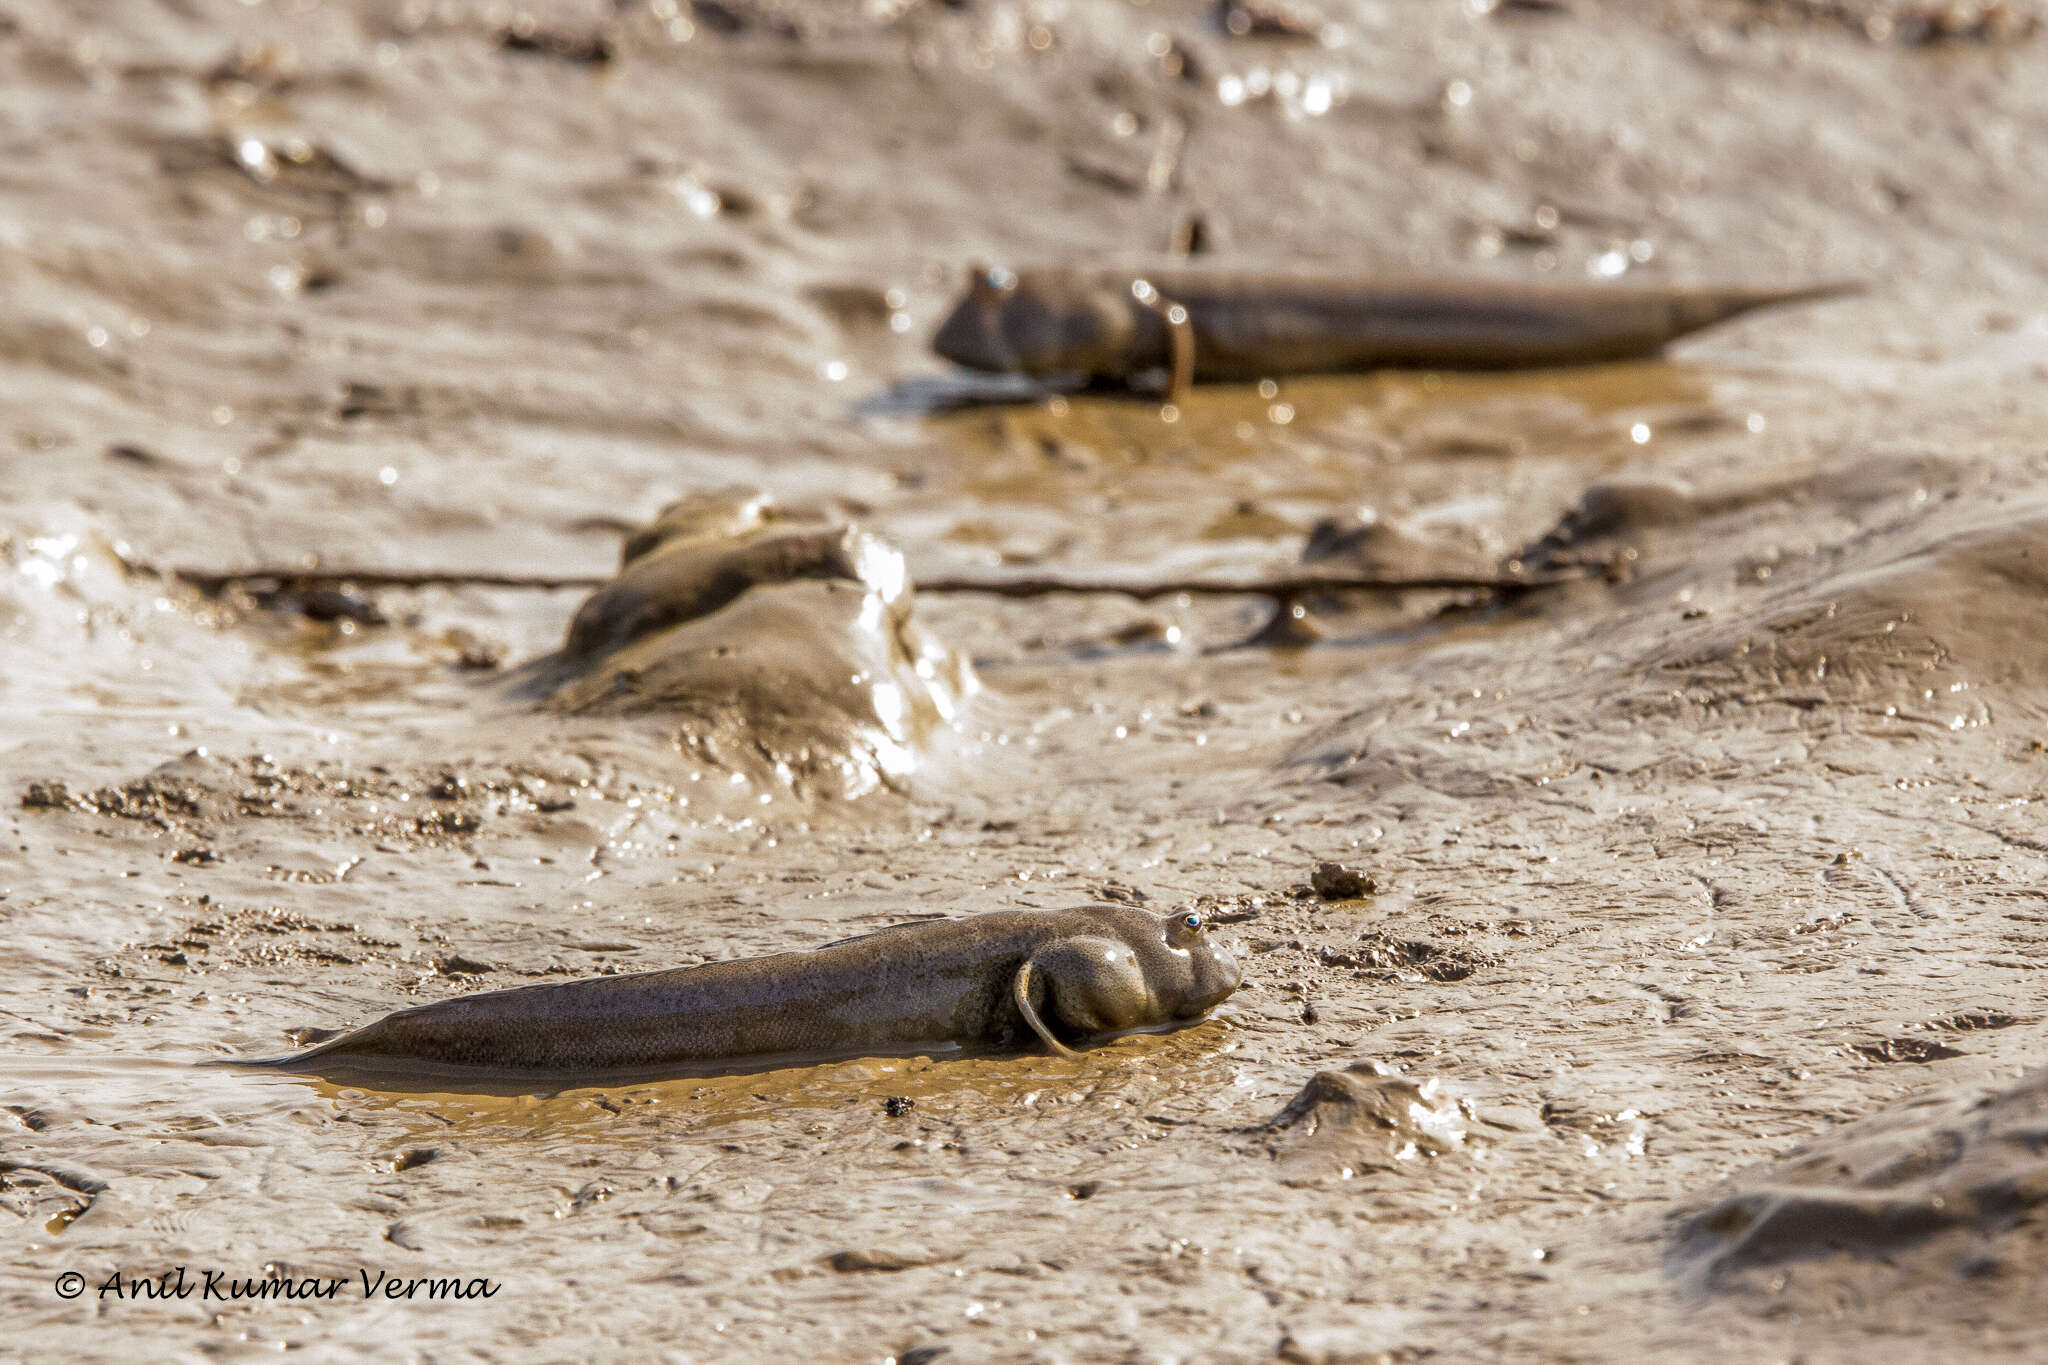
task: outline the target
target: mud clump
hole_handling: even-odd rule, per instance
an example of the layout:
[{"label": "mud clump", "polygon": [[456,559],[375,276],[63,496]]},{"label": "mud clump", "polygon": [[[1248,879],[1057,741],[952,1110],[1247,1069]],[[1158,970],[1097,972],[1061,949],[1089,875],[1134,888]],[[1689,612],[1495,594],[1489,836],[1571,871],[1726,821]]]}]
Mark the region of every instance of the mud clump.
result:
[{"label": "mud clump", "polygon": [[1740,1287],[1752,1273],[1800,1262],[1819,1263],[1801,1279],[1810,1284],[1897,1274],[1925,1289],[1960,1275],[1981,1278],[1986,1268],[2026,1260],[2030,1277],[2048,1266],[2048,1250],[2027,1227],[2032,1211],[2048,1200],[2048,1069],[2034,1071],[2009,1089],[1975,1099],[1921,1099],[1827,1135],[1787,1160],[1730,1182],[1733,1187],[1679,1223],[1670,1248],[1673,1267],[1713,1288]]},{"label": "mud clump", "polygon": [[73,794],[66,783],[55,781],[31,782],[24,788],[20,803],[23,810],[74,810],[97,816],[141,821],[169,831],[176,823],[198,819],[205,814],[206,791],[194,784],[151,775],[119,786],[102,787],[84,795]]},{"label": "mud clump", "polygon": [[1932,1039],[1918,1037],[1895,1037],[1867,1043],[1852,1044],[1850,1051],[1872,1062],[1922,1064],[1967,1055],[1962,1051]]},{"label": "mud clump", "polygon": [[599,67],[607,65],[613,60],[616,50],[612,38],[601,32],[580,33],[535,27],[530,21],[514,23],[499,35],[499,45],[504,51],[554,59],[575,65]]},{"label": "mud clump", "polygon": [[1312,871],[1309,886],[1315,896],[1326,901],[1359,899],[1373,895],[1379,890],[1377,880],[1371,873],[1330,861],[1317,863]]},{"label": "mud clump", "polygon": [[1499,556],[1489,553],[1469,535],[1462,539],[1427,536],[1409,526],[1380,516],[1375,509],[1367,507],[1341,517],[1325,517],[1312,527],[1301,554],[1304,565],[1340,565],[1371,574],[1407,577],[1462,574],[1480,576],[1499,572]]},{"label": "mud clump", "polygon": [[664,715],[681,719],[680,745],[695,756],[757,775],[771,774],[851,797],[906,776],[978,687],[970,665],[917,621],[904,561],[897,550],[857,527],[787,512],[753,490],[731,489],[682,498],[626,541],[619,573],[578,609],[561,650],[521,670],[510,682],[510,692],[559,715]]},{"label": "mud clump", "polygon": [[1436,982],[1452,982],[1467,979],[1483,968],[1494,965],[1498,959],[1467,947],[1424,939],[1407,938],[1370,931],[1361,937],[1360,953],[1342,955],[1344,960],[1333,965],[1354,965],[1374,971],[1400,974],[1415,973]]},{"label": "mud clump", "polygon": [[59,782],[31,782],[23,791],[20,801],[22,809],[64,809],[71,805],[72,797],[66,784]]},{"label": "mud clump", "polygon": [[1595,483],[1581,497],[1542,538],[1526,547],[1518,557],[1527,566],[1550,571],[1571,567],[1593,566],[1616,578],[1625,577],[1647,534],[1677,532],[1726,510],[1727,498],[1719,502],[1703,498],[1677,482],[1657,479]]},{"label": "mud clump", "polygon": [[1289,1182],[1331,1178],[1349,1179],[1366,1170],[1387,1169],[1423,1158],[1443,1156],[1464,1147],[1467,1134],[1466,1117],[1457,1103],[1441,1093],[1437,1081],[1415,1081],[1369,1061],[1343,1070],[1316,1072],[1293,1099],[1259,1130],[1276,1138],[1274,1151]]}]

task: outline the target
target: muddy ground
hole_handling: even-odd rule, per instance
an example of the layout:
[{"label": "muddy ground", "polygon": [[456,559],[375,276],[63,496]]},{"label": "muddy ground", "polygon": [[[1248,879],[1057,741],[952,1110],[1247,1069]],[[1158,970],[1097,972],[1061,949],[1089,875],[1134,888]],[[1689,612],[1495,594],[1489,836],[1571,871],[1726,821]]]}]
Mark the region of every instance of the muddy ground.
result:
[{"label": "muddy ground", "polygon": [[[2029,5],[1302,2],[1274,31],[1195,4],[382,0],[0,0],[0,552],[0,942],[0,1304],[22,1357],[567,1359],[609,1348],[694,1361],[2034,1359],[2043,1240],[2042,787],[2048,731],[2048,44]],[[612,1085],[366,1088],[200,1066],[472,989],[798,948],[901,919],[1110,898],[1209,908],[1241,946],[1246,985],[1210,1022],[1061,1059],[935,1057]],[[1274,608],[1261,598],[919,595],[915,620],[980,679],[964,709],[897,733],[860,697],[788,729],[790,755],[750,747],[745,708],[536,707],[519,671],[559,646],[583,589],[198,587],[176,574],[325,566],[601,579],[627,533],[680,495],[735,486],[896,546],[916,580],[1013,573],[1158,579],[1292,572],[1322,518],[1374,519],[1356,554],[1398,567],[1571,561],[1603,572],[1543,593],[1306,600],[1308,646],[1248,645]],[[1198,390],[1178,418],[1115,394],[1052,399],[950,376],[925,345],[967,263],[1152,259],[1191,240],[1220,263],[1752,285],[1860,278],[1865,297],[1740,320],[1647,363],[1539,375],[1342,377]],[[344,1279],[335,1301],[135,1301],[104,1282],[175,1271]],[[487,1301],[364,1300],[361,1273],[490,1279]],[[1327,901],[1304,887],[1324,859],[1371,873],[1374,895]],[[800,599],[763,636],[798,659]]]}]

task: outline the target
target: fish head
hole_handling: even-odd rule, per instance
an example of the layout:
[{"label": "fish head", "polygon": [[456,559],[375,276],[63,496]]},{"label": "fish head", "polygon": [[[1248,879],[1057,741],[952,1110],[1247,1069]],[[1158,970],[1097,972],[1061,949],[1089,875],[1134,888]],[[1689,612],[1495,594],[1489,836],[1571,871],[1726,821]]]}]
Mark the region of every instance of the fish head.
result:
[{"label": "fish head", "polygon": [[967,289],[935,334],[933,348],[941,357],[976,371],[1044,376],[1068,374],[1122,375],[1128,368],[1127,360],[1136,332],[1130,295],[1109,282],[1066,271],[1052,270],[1019,273],[1000,268],[971,269]]},{"label": "fish head", "polygon": [[1166,945],[1180,967],[1172,1004],[1177,1018],[1197,1018],[1239,989],[1243,973],[1231,949],[1213,932],[1207,915],[1194,911],[1184,911],[1165,918],[1164,933]]}]

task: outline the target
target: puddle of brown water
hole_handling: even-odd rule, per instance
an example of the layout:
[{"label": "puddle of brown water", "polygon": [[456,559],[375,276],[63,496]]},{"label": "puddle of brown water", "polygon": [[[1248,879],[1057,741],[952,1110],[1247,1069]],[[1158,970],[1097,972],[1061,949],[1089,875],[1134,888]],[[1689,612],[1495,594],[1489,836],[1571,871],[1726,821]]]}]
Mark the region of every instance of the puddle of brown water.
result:
[{"label": "puddle of brown water", "polygon": [[[461,1075],[348,1079],[299,1079],[295,1082],[350,1112],[397,1118],[410,1139],[438,1133],[468,1138],[511,1141],[542,1136],[578,1144],[623,1141],[612,1122],[623,1106],[658,1106],[681,1123],[681,1132],[707,1137],[805,1110],[836,1111],[852,1104],[878,1108],[893,1096],[908,1100],[925,1115],[965,1112],[981,1115],[1060,1101],[1077,1089],[1095,1089],[1105,1068],[1152,1067],[1172,1070],[1175,1089],[1190,1097],[1228,1079],[1229,1026],[1212,1021],[1167,1035],[1126,1037],[1089,1048],[1081,1057],[1019,1056],[865,1058],[807,1065],[776,1065],[724,1074],[651,1079],[625,1075],[601,1082],[509,1076]],[[421,1114],[431,1114],[432,1128],[418,1126]],[[281,1083],[275,1078],[252,1077],[259,1084]]]}]

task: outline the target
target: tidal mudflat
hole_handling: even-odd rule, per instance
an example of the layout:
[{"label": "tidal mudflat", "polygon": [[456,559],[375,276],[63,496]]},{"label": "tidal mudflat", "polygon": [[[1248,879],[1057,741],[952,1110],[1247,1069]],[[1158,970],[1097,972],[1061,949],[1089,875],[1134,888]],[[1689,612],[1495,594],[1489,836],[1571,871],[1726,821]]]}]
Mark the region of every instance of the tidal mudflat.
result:
[{"label": "tidal mudflat", "polygon": [[[189,0],[98,6],[0,3],[0,267],[11,319],[0,331],[0,943],[0,1298],[13,1350],[82,1359],[293,1354],[549,1360],[617,1346],[699,1360],[2025,1359],[2036,1353],[2043,956],[2048,650],[2037,624],[2048,557],[2048,51],[2036,7],[1872,3],[1258,4]],[[371,1085],[209,1067],[468,992],[778,953],[904,921],[1102,902],[1198,913],[1233,946],[1245,983],[1203,1023],[1081,1051],[859,1058],[723,1076]],[[1183,254],[1224,267],[1659,285],[1863,282],[1864,295],[1736,319],[1648,359],[1550,372],[1332,375],[1197,385],[1175,403],[956,372],[929,349],[969,265],[1076,267]],[[957,586],[1012,577],[1135,584],[1297,578],[1307,572],[1544,579],[1541,590],[998,595]],[[341,1283],[333,1297],[136,1297],[182,1266],[187,1280]]]}]

